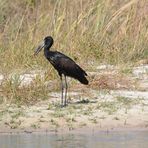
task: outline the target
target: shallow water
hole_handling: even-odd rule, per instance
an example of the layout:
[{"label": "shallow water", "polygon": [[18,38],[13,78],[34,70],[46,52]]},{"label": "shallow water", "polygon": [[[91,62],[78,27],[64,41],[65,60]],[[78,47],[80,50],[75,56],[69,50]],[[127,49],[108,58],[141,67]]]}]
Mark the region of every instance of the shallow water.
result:
[{"label": "shallow water", "polygon": [[58,134],[40,133],[26,134],[28,133],[12,134],[1,134],[0,137],[0,148],[91,148],[120,148],[148,148],[148,131],[134,131],[130,132],[126,131],[122,131],[100,132],[101,131],[93,133],[85,133],[65,134]]}]

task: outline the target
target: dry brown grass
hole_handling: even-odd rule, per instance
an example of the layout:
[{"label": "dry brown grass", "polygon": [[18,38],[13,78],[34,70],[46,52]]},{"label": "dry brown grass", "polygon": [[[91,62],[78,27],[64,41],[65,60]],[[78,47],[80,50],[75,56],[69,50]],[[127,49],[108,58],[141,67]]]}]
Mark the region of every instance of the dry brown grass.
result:
[{"label": "dry brown grass", "polygon": [[91,1],[89,0],[80,0],[76,1],[64,0],[47,0],[43,1],[27,0],[18,1],[18,0],[11,1],[7,0],[3,1],[1,0],[0,7],[2,8],[0,11],[0,55],[1,71],[8,72],[11,70],[20,68],[24,69],[38,67],[47,67],[47,64],[43,56],[40,56],[36,59],[32,57],[34,49],[43,38],[48,35],[52,35],[55,39],[55,43],[54,47],[60,50],[82,63],[87,62],[93,58],[102,62],[116,63],[120,63],[138,60],[147,56],[148,38],[148,32],[147,27],[148,23],[147,14],[148,10],[147,6],[148,2],[145,0],[137,1],[139,0],[124,1],[106,0],[108,1],[100,0]]},{"label": "dry brown grass", "polygon": [[118,73],[115,74],[111,73],[108,72],[108,74],[104,74],[96,75],[92,80],[91,78],[90,86],[91,88],[96,89],[109,89],[111,90],[116,89],[114,90],[121,89],[128,89],[128,90],[130,89],[131,90],[135,88],[136,81],[124,74]]}]

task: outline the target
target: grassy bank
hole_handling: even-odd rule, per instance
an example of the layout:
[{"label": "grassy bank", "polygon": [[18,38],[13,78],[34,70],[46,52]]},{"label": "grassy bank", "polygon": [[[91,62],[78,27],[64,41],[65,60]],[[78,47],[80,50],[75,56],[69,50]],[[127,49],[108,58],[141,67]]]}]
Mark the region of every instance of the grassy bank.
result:
[{"label": "grassy bank", "polygon": [[9,74],[35,69],[41,69],[49,71],[45,76],[44,80],[40,82],[40,78],[35,80],[29,88],[19,88],[20,83],[17,78],[11,78],[5,81],[0,89],[8,100],[15,100],[15,102],[29,102],[39,100],[47,97],[47,88],[43,84],[47,81],[56,77],[55,71],[53,69],[41,53],[36,59],[33,55],[35,47],[42,41],[45,36],[50,35],[55,38],[54,48],[68,55],[74,59],[88,71],[91,71],[89,64],[101,63],[122,64],[132,63],[139,60],[144,59],[148,56],[148,16],[147,18],[148,10],[148,0],[123,0],[125,1],[117,0],[79,0],[75,1],[67,0],[15,0],[12,1],[8,0],[0,0],[0,73],[9,76]]}]

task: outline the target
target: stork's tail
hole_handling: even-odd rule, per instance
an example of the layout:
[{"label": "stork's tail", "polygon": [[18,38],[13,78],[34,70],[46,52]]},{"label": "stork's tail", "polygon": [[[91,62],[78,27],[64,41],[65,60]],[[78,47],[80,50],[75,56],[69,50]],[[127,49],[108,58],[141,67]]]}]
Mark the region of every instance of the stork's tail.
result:
[{"label": "stork's tail", "polygon": [[81,77],[78,79],[82,84],[87,85],[88,85],[89,81],[87,80],[85,76],[84,76],[82,77]]},{"label": "stork's tail", "polygon": [[82,68],[77,65],[77,70],[76,75],[77,73],[76,79],[80,81],[82,84],[87,85],[88,85],[89,82],[86,77],[87,75],[87,74]]}]

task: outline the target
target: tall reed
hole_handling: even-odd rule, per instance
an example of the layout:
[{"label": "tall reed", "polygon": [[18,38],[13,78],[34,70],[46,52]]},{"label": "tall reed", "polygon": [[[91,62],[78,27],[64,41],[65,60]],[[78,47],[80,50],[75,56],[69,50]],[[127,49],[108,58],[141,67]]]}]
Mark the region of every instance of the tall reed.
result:
[{"label": "tall reed", "polygon": [[113,63],[113,64],[132,62],[147,57],[148,53],[147,51],[148,45],[148,1],[146,0],[107,0],[79,0],[75,1],[67,0],[26,0],[21,1],[17,0],[12,1],[6,0],[4,1],[0,0],[0,8],[1,6],[0,15],[0,63],[1,71],[11,71],[18,68],[22,69],[38,67],[47,67],[47,63],[43,56],[38,56],[37,59],[32,57],[34,49],[43,38],[48,35],[52,35],[55,40],[54,48],[66,53],[68,55],[79,61],[80,64],[89,63],[90,59],[95,61]]}]

